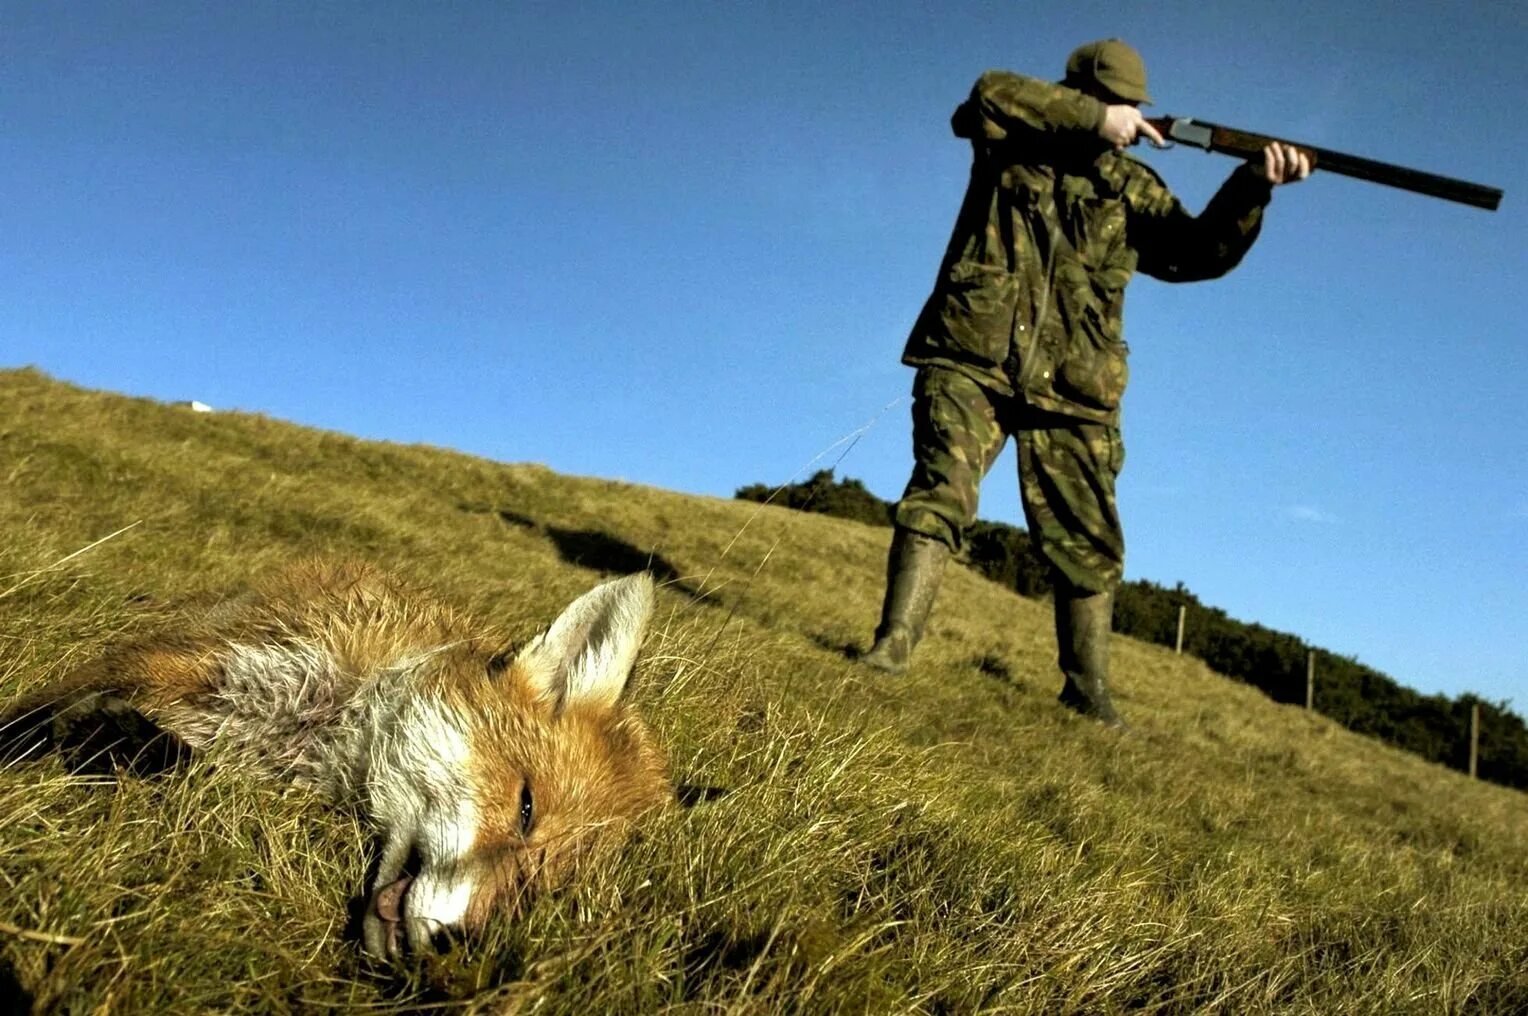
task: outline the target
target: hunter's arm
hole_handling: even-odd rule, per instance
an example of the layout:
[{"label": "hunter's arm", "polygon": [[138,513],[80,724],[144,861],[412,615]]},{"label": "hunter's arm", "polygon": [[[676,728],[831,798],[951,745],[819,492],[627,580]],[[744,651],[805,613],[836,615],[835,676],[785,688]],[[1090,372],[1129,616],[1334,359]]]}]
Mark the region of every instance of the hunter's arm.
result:
[{"label": "hunter's arm", "polygon": [[1139,163],[1131,164],[1134,171],[1123,195],[1128,211],[1128,241],[1139,253],[1139,271],[1168,282],[1198,281],[1223,276],[1239,263],[1260,232],[1264,209],[1271,199],[1271,184],[1246,164],[1235,169],[1198,217],[1191,215],[1153,171]]},{"label": "hunter's arm", "polygon": [[956,136],[991,143],[1022,140],[1025,134],[1052,135],[1074,132],[1096,133],[1104,121],[1105,104],[1072,88],[1004,71],[990,70],[978,79],[969,98],[953,113],[952,127]]}]

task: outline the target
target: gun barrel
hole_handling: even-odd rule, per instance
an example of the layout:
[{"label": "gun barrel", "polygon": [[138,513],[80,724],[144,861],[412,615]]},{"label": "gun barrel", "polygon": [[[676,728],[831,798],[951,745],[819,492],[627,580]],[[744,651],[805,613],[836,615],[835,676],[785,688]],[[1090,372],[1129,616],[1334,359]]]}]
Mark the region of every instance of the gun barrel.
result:
[{"label": "gun barrel", "polygon": [[1331,172],[1493,211],[1498,209],[1503,193],[1500,189],[1296,142],[1191,119],[1166,117],[1151,119],[1151,123],[1167,137],[1211,151],[1247,158],[1254,158],[1269,144],[1275,141],[1295,145],[1311,156],[1313,166]]},{"label": "gun barrel", "polygon": [[1494,211],[1498,209],[1503,193],[1500,189],[1325,149],[1316,148],[1315,152],[1321,168],[1344,175]]}]

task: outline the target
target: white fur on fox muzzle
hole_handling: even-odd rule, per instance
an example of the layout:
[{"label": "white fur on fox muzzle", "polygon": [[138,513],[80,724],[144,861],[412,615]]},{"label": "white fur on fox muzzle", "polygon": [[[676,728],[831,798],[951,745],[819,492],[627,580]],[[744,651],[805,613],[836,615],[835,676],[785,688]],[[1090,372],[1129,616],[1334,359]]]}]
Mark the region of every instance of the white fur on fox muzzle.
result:
[{"label": "white fur on fox muzzle", "polygon": [[404,899],[404,921],[409,947],[416,952],[428,948],[435,936],[445,931],[460,928],[465,920],[475,886],[473,880],[462,874],[423,872],[411,884]]}]

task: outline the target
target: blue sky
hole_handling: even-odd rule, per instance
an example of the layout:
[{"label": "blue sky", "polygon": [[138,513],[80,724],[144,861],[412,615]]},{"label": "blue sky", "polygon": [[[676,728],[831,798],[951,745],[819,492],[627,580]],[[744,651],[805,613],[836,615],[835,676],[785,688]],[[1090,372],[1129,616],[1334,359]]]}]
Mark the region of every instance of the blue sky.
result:
[{"label": "blue sky", "polygon": [[[1137,278],[1125,316],[1133,353],[1120,493],[1132,578],[1185,583],[1207,602],[1361,659],[1417,689],[1528,702],[1528,264],[1525,259],[1528,9],[1516,4],[1009,3],[492,3],[3,4],[0,17],[0,364],[29,364],[90,387],[254,411],[368,437],[443,445],[499,459],[725,497],[748,482],[785,482],[837,459],[840,439],[866,428],[838,468],[894,500],[909,473],[908,371],[897,355],[934,276],[965,182],[970,150],[949,135],[948,116],[982,70],[998,66],[1054,79],[1073,45],[1121,35],[1144,52],[1159,113],[1200,116],[1504,188],[1497,214],[1325,175],[1277,192],[1262,239],[1227,279],[1177,287]],[[1185,149],[1146,156],[1196,211],[1234,165],[1230,159]],[[1011,449],[984,486],[983,517],[1019,522]]]}]

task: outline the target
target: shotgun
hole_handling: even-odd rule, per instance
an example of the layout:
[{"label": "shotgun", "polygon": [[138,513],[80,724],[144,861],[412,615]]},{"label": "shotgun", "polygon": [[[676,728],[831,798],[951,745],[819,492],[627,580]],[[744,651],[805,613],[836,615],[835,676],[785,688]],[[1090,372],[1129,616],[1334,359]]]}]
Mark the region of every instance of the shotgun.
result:
[{"label": "shotgun", "polygon": [[1266,146],[1275,141],[1293,145],[1307,155],[1312,167],[1360,179],[1494,211],[1498,208],[1503,192],[1499,189],[1304,144],[1188,118],[1158,117],[1146,120],[1166,138],[1210,151],[1248,159],[1259,157]]}]

